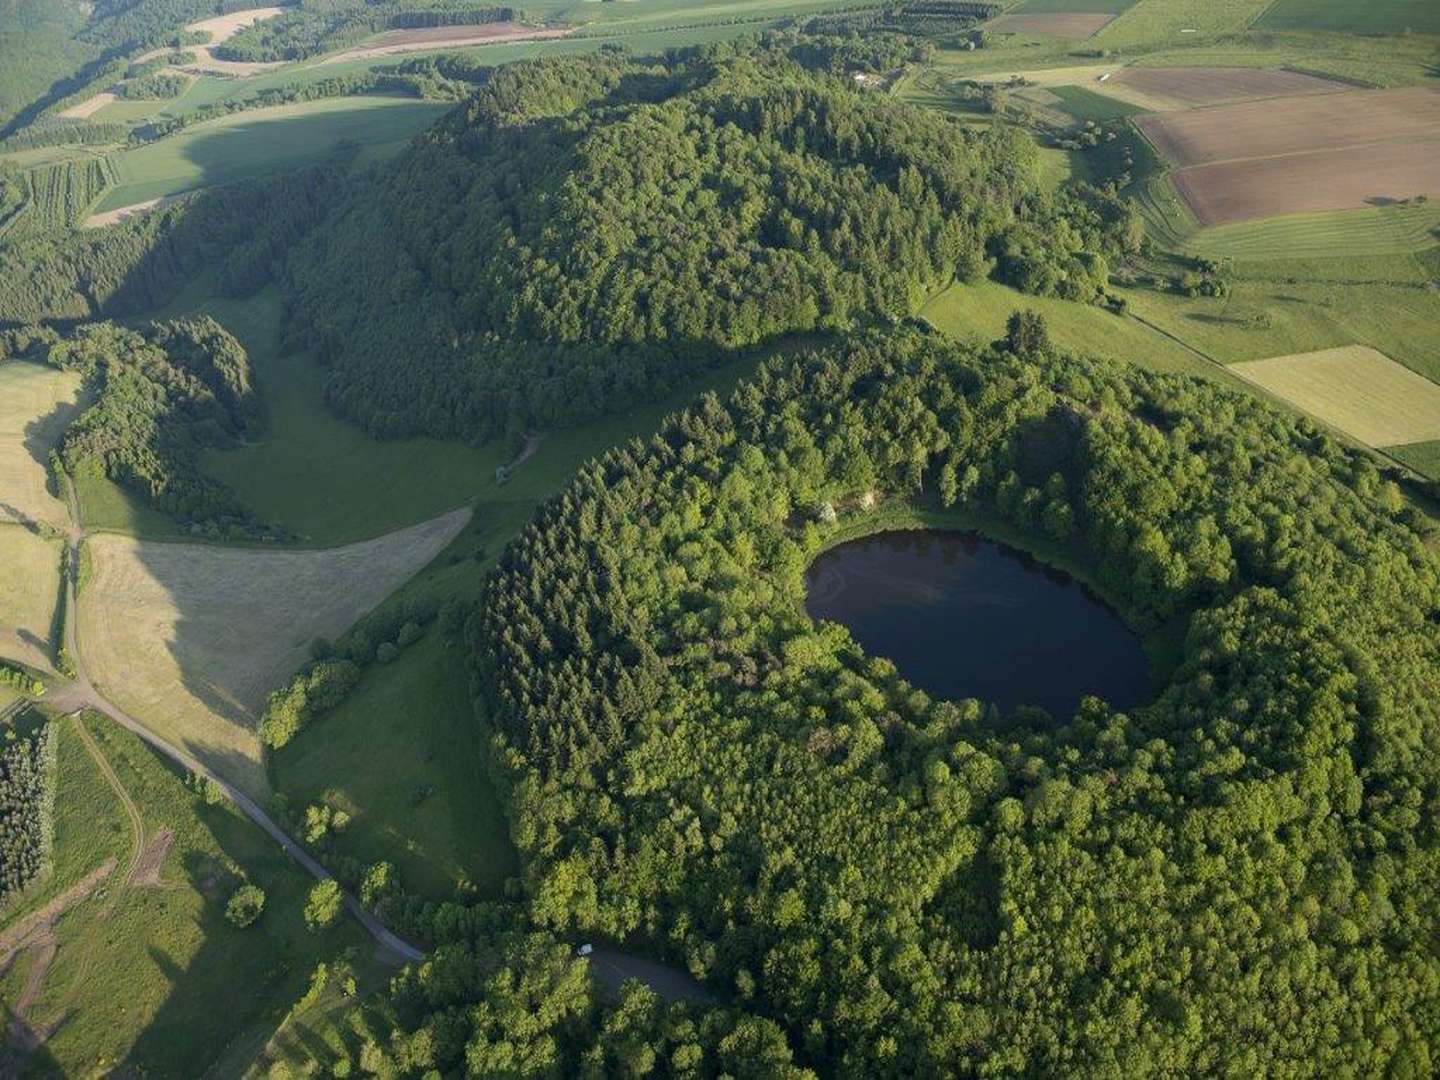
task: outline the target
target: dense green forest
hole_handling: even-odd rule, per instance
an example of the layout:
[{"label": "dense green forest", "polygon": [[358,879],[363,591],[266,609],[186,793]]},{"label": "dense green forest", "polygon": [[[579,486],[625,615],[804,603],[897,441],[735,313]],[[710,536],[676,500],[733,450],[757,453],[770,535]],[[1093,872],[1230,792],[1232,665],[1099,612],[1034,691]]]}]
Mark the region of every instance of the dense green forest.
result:
[{"label": "dense green forest", "polygon": [[4,905],[45,869],[50,856],[54,790],[54,743],[50,728],[45,725],[26,724],[27,730],[21,730],[20,722],[13,719],[4,727],[5,737],[0,754],[0,905]]},{"label": "dense green forest", "polygon": [[59,457],[70,476],[100,475],[137,491],[153,505],[202,532],[244,535],[255,527],[227,489],[201,472],[198,459],[205,448],[232,445],[258,428],[259,408],[246,351],[223,327],[208,317],[153,323],[138,332],[112,323],[87,323],[44,348],[44,360],[57,367],[81,372],[95,401],[67,427],[59,448]]},{"label": "dense green forest", "polygon": [[457,25],[477,25],[514,20],[519,14],[511,7],[453,0],[303,0],[278,16],[247,27],[214,50],[216,57],[237,61],[292,61],[305,59],[360,40],[379,31]]},{"label": "dense green forest", "polygon": [[445,434],[476,440],[577,421],[663,391],[731,351],[788,334],[895,321],[912,314],[940,287],[995,272],[1023,287],[1085,300],[1097,297],[1108,276],[1108,256],[1140,241],[1132,212],[1109,192],[1081,187],[1051,197],[1039,187],[1035,146],[1025,134],[999,127],[981,132],[803,67],[796,56],[830,66],[814,44],[782,36],[638,61],[619,51],[507,65],[382,172],[356,180],[326,224],[295,249],[285,276],[292,343],[312,348],[331,369],[331,401],[378,435]]},{"label": "dense green forest", "polygon": [[[1440,1019],[1440,858],[1440,590],[1440,570],[1393,482],[1306,423],[1211,383],[1053,354],[1039,320],[1015,318],[1010,338],[978,352],[917,331],[872,332],[790,362],[773,361],[724,403],[711,395],[657,433],[588,465],[504,554],[468,633],[507,782],[513,835],[523,857],[526,920],[561,936],[650,941],[744,1011],[777,1024],[796,1062],[837,1075],[1428,1075]],[[1139,626],[1187,625],[1180,662],[1155,701],[1124,716],[1091,698],[1070,718],[933,699],[906,684],[889,660],[865,655],[841,626],[811,624],[802,607],[804,568],[829,541],[863,526],[871,499],[991,517],[1064,548]],[[461,963],[426,1000],[400,999],[401,1037],[425,1033],[440,1067],[486,1061],[498,1045],[530,1045],[551,1024],[558,1071],[573,1076],[587,1047],[561,1014],[499,1006]],[[484,915],[429,910],[432,937],[475,951]],[[642,1030],[648,1054],[662,1044],[662,1025]]]}]

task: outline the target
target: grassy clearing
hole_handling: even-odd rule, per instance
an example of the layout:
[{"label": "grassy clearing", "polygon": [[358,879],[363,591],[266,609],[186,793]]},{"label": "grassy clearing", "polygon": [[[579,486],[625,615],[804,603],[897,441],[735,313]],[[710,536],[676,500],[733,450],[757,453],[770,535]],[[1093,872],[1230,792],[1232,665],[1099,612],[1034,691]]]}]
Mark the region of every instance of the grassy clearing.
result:
[{"label": "grassy clearing", "polygon": [[305,355],[279,356],[280,299],[272,287],[251,300],[240,302],[206,301],[192,307],[212,314],[237,336],[250,354],[267,411],[267,433],[257,442],[236,450],[209,452],[203,462],[207,472],[231,486],[262,518],[285,526],[313,544],[336,544],[371,538],[455,508],[482,490],[495,487],[495,471],[505,457],[496,445],[476,449],[454,442],[426,439],[378,442],[330,411],[323,402],[324,372]]},{"label": "grassy clearing", "polygon": [[1062,109],[1078,120],[1090,120],[1101,122],[1118,119],[1143,113],[1145,109],[1137,105],[1115,99],[1080,86],[1054,86],[1049,91],[1060,100]]},{"label": "grassy clearing", "polygon": [[992,282],[954,286],[934,298],[922,311],[920,315],[944,333],[973,344],[984,344],[1004,336],[1006,322],[1015,310],[1034,310],[1045,316],[1051,337],[1061,347],[1078,353],[1122,360],[1155,370],[1214,376],[1218,369],[1163,336],[1130,319],[1118,316],[1098,307],[1051,298],[1034,297]]},{"label": "grassy clearing", "polygon": [[238,113],[190,128],[174,136],[115,155],[112,159],[117,182],[95,208],[101,212],[201,187],[236,181],[312,164],[330,156],[341,142],[352,141],[365,145],[399,143],[431,123],[447,106],[412,99],[376,96],[333,98]]},{"label": "grassy clearing", "polygon": [[466,670],[459,655],[443,643],[433,626],[422,640],[411,646],[390,666],[371,665],[360,684],[339,708],[308,728],[270,758],[273,785],[298,808],[320,801],[345,810],[354,817],[344,833],[333,841],[335,852],[370,862],[385,859],[395,864],[406,889],[444,899],[463,891],[489,897],[500,897],[505,878],[518,872],[516,855],[510,844],[503,809],[487,778],[488,731],[472,711]]},{"label": "grassy clearing", "polygon": [[[323,955],[345,948],[366,948],[361,930],[349,921],[324,936],[310,935],[299,916],[310,881],[263,833],[227,806],[206,806],[137,739],[113,725],[92,717],[86,721],[89,733],[140,813],[149,850],[163,827],[173,835],[159,866],[159,886],[129,884],[125,875],[134,851],[132,829],[117,796],[84,746],[73,719],[59,721],[55,873],[25,900],[32,910],[112,858],[118,864],[95,893],[71,909],[54,929],[58,950],[26,1015],[31,1026],[42,1029],[63,1019],[31,1067],[58,1075],[96,1075],[113,1071],[128,1075],[199,1076],[225,1048],[272,1027],[303,989],[309,969]],[[266,890],[267,908],[256,926],[240,931],[223,920],[224,904],[242,874]],[[19,963],[0,979],[0,995],[14,1003],[32,968]]]},{"label": "grassy clearing", "polygon": [[1201,230],[1187,240],[1185,249],[1204,256],[1242,260],[1263,260],[1277,258],[1314,258],[1386,255],[1422,250],[1440,244],[1440,202],[1289,216]]},{"label": "grassy clearing", "polygon": [[17,660],[33,667],[47,669],[51,667],[51,645],[60,586],[61,541],[45,539],[18,525],[0,523],[0,657]]},{"label": "grassy clearing", "polygon": [[1440,439],[1440,386],[1363,345],[1296,355],[1275,357],[1233,365],[1232,370],[1316,418],[1373,448],[1413,444]]},{"label": "grassy clearing", "polygon": [[51,492],[46,458],[79,408],[80,379],[77,374],[26,361],[0,362],[0,522],[42,522],[60,528],[68,519],[64,502]]},{"label": "grassy clearing", "polygon": [[92,537],[85,549],[92,571],[79,596],[79,647],[97,687],[122,709],[252,793],[264,795],[267,789],[256,727],[266,694],[306,661],[314,638],[334,638],[437,555],[466,523],[467,511],[457,512],[366,543],[318,551],[279,551],[146,541],[107,535]]},{"label": "grassy clearing", "polygon": [[1433,479],[1440,479],[1440,440],[1390,447],[1386,453],[1399,460],[1417,472]]},{"label": "grassy clearing", "polygon": [[1364,3],[1357,3],[1353,0],[1276,0],[1274,4],[1257,22],[1257,27],[1264,29],[1328,31],[1365,34],[1440,33],[1440,7],[1431,0],[1368,0]]}]

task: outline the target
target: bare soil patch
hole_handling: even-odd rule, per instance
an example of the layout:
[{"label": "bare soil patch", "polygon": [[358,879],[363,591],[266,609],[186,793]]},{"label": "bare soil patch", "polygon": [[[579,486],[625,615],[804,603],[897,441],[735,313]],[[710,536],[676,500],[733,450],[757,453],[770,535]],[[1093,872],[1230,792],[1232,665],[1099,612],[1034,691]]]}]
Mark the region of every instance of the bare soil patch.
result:
[{"label": "bare soil patch", "polygon": [[1241,103],[1137,119],[1137,123],[1167,159],[1182,167],[1237,160],[1440,136],[1440,88],[1412,88],[1386,91],[1357,91]]},{"label": "bare soil patch", "polygon": [[1092,36],[1115,19],[1115,13],[1038,13],[1005,15],[986,24],[986,30],[997,33],[1020,33],[1042,35],[1073,40],[1081,40]]},{"label": "bare soil patch", "polygon": [[161,868],[173,842],[174,836],[173,830],[167,826],[159,829],[147,842],[129,878],[129,884],[139,887],[160,887],[164,884],[160,876]]},{"label": "bare soil patch", "polygon": [[[1353,92],[1354,88],[1348,84],[1296,72],[1250,68],[1200,67],[1190,68],[1143,68],[1131,67],[1120,70],[1106,83],[1137,92],[1153,102],[1162,103],[1162,111],[1281,97]],[[1111,92],[1112,85],[1104,85],[1101,92]]]},{"label": "bare soil patch", "polygon": [[1160,152],[1180,168],[1170,177],[1200,223],[1207,226],[1287,214],[1348,209],[1390,203],[1422,195],[1440,194],[1440,89],[1418,88],[1392,91],[1357,91],[1297,96],[1142,117],[1136,121]]},{"label": "bare soil patch", "polygon": [[81,223],[81,228],[101,228],[168,206],[194,192],[188,192],[181,194],[158,197],[88,216]]},{"label": "bare soil patch", "polygon": [[217,44],[231,38],[240,30],[257,22],[278,16],[285,10],[281,7],[271,6],[232,12],[187,24],[186,29],[193,32],[207,32],[211,34],[210,44]]},{"label": "bare soil patch", "polygon": [[267,694],[307,661],[315,637],[335,638],[445,548],[470,518],[470,510],[462,509],[371,541],[328,550],[284,551],[142,541],[104,533],[87,541],[94,572],[79,596],[78,649],[97,690],[121,709],[247,791],[263,795],[267,790],[256,727]]},{"label": "bare soil patch", "polygon": [[1222,163],[1179,170],[1171,180],[1202,226],[1208,226],[1301,213],[1343,210],[1386,205],[1417,196],[1440,194],[1440,137],[1412,142],[1392,142],[1358,149],[1349,147],[1306,153]]},{"label": "bare soil patch", "polygon": [[110,91],[103,91],[86,100],[60,111],[57,115],[62,118],[73,119],[86,119],[101,109],[119,100],[118,95]]},{"label": "bare soil patch", "polygon": [[50,933],[57,922],[68,910],[88,897],[115,868],[117,861],[112,855],[82,880],[43,906],[0,933],[0,965],[9,964],[16,953],[34,943],[37,937]]},{"label": "bare soil patch", "polygon": [[383,35],[372,44],[355,48],[331,55],[323,60],[323,64],[443,47],[473,46],[564,37],[573,32],[573,28],[539,28],[507,22],[480,25],[454,26],[392,31]]}]

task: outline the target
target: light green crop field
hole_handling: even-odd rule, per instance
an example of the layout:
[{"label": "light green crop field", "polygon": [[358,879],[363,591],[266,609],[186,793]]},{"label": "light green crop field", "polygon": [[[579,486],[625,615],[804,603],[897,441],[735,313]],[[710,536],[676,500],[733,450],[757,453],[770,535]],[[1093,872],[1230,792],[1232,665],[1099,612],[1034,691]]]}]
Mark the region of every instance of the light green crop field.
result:
[{"label": "light green crop field", "polygon": [[1371,34],[1396,34],[1408,32],[1440,34],[1440,6],[1432,0],[1366,0],[1360,3],[1353,0],[1278,0],[1257,22],[1258,29],[1313,30]]},{"label": "light green crop field", "polygon": [[107,104],[92,115],[93,122],[134,122],[146,119],[160,112],[172,102],[155,100],[125,100],[121,99]]},{"label": "light green crop field", "polygon": [[[206,806],[137,738],[92,714],[83,721],[96,749],[109,764],[140,818],[142,834],[138,861],[134,829],[119,796],[93,759],[74,718],[54,721],[58,726],[55,871],[43,884],[32,889],[17,917],[51,903],[91,875],[110,867],[84,899],[73,898],[49,934],[58,951],[27,948],[0,979],[0,993],[8,1005],[24,1001],[23,1022],[45,1039],[29,1066],[38,1075],[103,1075],[200,1076],[226,1048],[265,1040],[279,1015],[299,996],[317,959],[368,940],[350,920],[321,936],[308,933],[300,916],[310,880],[266,835],[228,806]],[[242,878],[259,885],[267,895],[265,911],[255,925],[242,931],[224,920],[225,902]]]},{"label": "light green crop field", "polygon": [[98,213],[193,189],[245,179],[315,163],[331,155],[341,141],[353,140],[363,145],[399,143],[430,124],[447,106],[405,98],[377,97],[334,98],[237,113],[187,129],[173,136],[112,156],[117,182],[95,208]]},{"label": "light green crop field", "polygon": [[1140,114],[1147,111],[1140,107],[1093,91],[1080,86],[1055,86],[1049,88],[1049,92],[1059,99],[1064,110],[1079,120],[1107,121]]},{"label": "light green crop field", "polygon": [[406,648],[392,665],[370,665],[358,687],[332,712],[312,723],[269,759],[272,784],[297,809],[320,802],[348,811],[353,819],[344,832],[330,841],[336,854],[355,857],[367,864],[384,859],[393,863],[406,890],[439,899],[451,899],[461,887],[491,899],[501,896],[505,879],[519,871],[502,807],[487,777],[488,730],[472,709],[465,665],[456,651],[443,645],[438,628],[431,627],[422,639]]},{"label": "light green crop field", "polygon": [[68,519],[64,503],[49,488],[47,457],[80,406],[80,378],[77,374],[30,362],[0,362],[0,522],[41,522],[60,528]]},{"label": "light green crop field", "polygon": [[929,302],[921,311],[921,317],[943,332],[964,341],[980,345],[1003,337],[1008,319],[1017,310],[1036,311],[1045,317],[1052,340],[1061,348],[1081,354],[1121,360],[1155,370],[1224,378],[1223,372],[1171,340],[1134,321],[1095,306],[1057,299],[1031,296],[993,282],[952,286]]},{"label": "light green crop field", "polygon": [[1440,440],[1440,386],[1365,346],[1352,346],[1290,356],[1281,356],[1232,365],[1234,371],[1314,417],[1365,444],[1379,448]]},{"label": "light green crop field", "polygon": [[1093,38],[1095,45],[1113,48],[1134,45],[1180,45],[1192,40],[1239,32],[1247,28],[1270,4],[1273,0],[1140,0]]},{"label": "light green crop field", "polygon": [[1264,260],[1280,258],[1344,258],[1405,253],[1440,246],[1440,201],[1420,204],[1379,207],[1318,214],[1295,215],[1200,230],[1186,240],[1186,250],[1209,257],[1242,260]]},{"label": "light green crop field", "polygon": [[0,658],[13,659],[34,667],[48,670],[51,666],[51,645],[60,590],[62,541],[45,539],[18,524],[0,524]]}]

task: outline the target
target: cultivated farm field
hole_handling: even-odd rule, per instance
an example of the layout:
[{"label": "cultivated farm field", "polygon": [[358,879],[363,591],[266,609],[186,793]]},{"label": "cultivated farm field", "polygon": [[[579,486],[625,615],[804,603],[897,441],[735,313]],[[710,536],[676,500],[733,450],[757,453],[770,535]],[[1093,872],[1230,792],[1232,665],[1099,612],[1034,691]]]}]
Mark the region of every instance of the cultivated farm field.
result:
[{"label": "cultivated farm field", "polygon": [[1256,22],[1257,28],[1269,30],[1301,30],[1372,34],[1425,33],[1440,33],[1440,6],[1429,0],[1297,0],[1279,0]]},{"label": "cultivated farm field", "polygon": [[79,410],[80,376],[31,362],[13,361],[0,363],[0,522],[39,522],[61,528],[68,519],[65,504],[50,490],[47,463],[48,452],[56,445],[66,425]]},{"label": "cultivated farm field", "polygon": [[1290,356],[1281,356],[1232,365],[1230,369],[1327,424],[1368,445],[1378,448],[1440,440],[1440,386],[1368,347],[1352,346]]},{"label": "cultivated farm field", "polygon": [[1202,226],[1281,215],[1382,205],[1440,191],[1440,90],[1417,88],[1392,91],[1353,91],[1348,93],[1298,96],[1143,117],[1135,121],[1161,154],[1178,168],[1170,178]]},{"label": "cultivated farm field", "polygon": [[429,562],[456,537],[469,518],[469,510],[459,510],[371,541],[337,549],[276,551],[148,541],[106,534],[91,537],[85,549],[86,570],[79,599],[78,646],[89,674],[105,697],[165,738],[251,792],[263,795],[266,787],[256,726],[267,694],[307,661],[315,638],[335,638]]},{"label": "cultivated farm field", "polygon": [[1291,71],[1240,67],[1181,67],[1161,68],[1132,66],[1123,68],[1098,89],[1102,92],[1116,95],[1128,92],[1138,95],[1134,100],[1148,102],[1155,111],[1167,111],[1259,99],[1351,91],[1354,87],[1337,81]]},{"label": "cultivated farm field", "polygon": [[61,582],[60,565],[62,546],[61,541],[42,538],[24,527],[12,524],[0,524],[0,632],[0,658],[14,659],[34,667],[48,670],[51,666],[51,641]]}]

